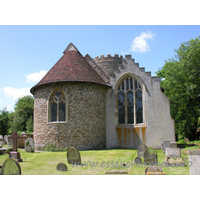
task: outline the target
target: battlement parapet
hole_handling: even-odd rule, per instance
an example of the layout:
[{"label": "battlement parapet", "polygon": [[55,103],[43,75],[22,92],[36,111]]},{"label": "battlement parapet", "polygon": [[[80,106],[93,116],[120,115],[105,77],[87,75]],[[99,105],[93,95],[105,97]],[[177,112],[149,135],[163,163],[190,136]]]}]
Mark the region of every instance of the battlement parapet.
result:
[{"label": "battlement parapet", "polygon": [[114,56],[111,56],[111,54],[107,54],[107,56],[101,55],[99,56],[101,57],[97,56],[96,56],[94,60],[97,62],[101,62],[102,60],[102,62],[109,61],[109,60],[112,61],[116,60],[117,61],[122,60],[123,56],[120,55],[120,57],[118,54],[114,54]]}]

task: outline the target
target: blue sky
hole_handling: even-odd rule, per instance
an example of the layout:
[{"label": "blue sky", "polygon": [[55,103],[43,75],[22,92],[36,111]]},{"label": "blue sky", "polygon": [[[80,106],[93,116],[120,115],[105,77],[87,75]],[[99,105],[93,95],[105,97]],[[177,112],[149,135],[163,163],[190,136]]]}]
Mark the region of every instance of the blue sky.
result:
[{"label": "blue sky", "polygon": [[124,56],[127,54],[131,54],[140,67],[145,67],[145,71],[151,71],[153,77],[158,69],[163,67],[166,60],[173,57],[175,54],[174,50],[179,48],[180,44],[196,37],[200,34],[200,26],[185,25],[181,26],[176,25],[172,26],[148,25],[150,26],[140,25],[125,25],[89,26],[75,26],[71,25],[53,26],[8,26],[0,25],[0,72],[1,76],[0,83],[0,109],[7,107],[8,111],[14,110],[14,105],[18,97],[30,94],[29,92],[30,88],[37,84],[47,71],[59,60],[68,44],[71,42],[75,45],[83,56],[89,54],[93,59],[97,56],[111,54],[111,55],[118,54]]}]

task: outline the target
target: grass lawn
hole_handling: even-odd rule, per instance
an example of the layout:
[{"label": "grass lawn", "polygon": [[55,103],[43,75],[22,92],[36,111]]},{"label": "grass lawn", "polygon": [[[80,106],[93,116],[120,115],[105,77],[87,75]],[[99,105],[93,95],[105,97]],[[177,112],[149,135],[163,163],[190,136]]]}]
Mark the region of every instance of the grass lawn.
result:
[{"label": "grass lawn", "polygon": [[[66,152],[44,152],[26,153],[23,149],[19,149],[20,154],[23,161],[19,163],[22,171],[22,175],[104,175],[106,170],[126,170],[129,175],[144,175],[146,166],[138,167],[134,165],[130,167],[131,162],[134,162],[134,159],[137,155],[137,150],[127,149],[100,150],[96,150],[80,151],[82,163],[85,163],[85,165],[74,166],[68,163],[67,162]],[[169,175],[189,175],[189,167],[163,167],[163,172],[165,172]],[[57,171],[56,167],[60,162],[64,163],[68,166],[68,171],[63,172],[61,171]],[[161,163],[165,160],[165,153],[163,153],[163,150],[157,150],[158,162]],[[4,155],[0,155],[0,165],[3,165],[4,161],[8,158],[8,154]],[[188,154],[182,149],[182,158],[188,158]],[[129,166],[123,166],[122,164],[124,161]]]}]

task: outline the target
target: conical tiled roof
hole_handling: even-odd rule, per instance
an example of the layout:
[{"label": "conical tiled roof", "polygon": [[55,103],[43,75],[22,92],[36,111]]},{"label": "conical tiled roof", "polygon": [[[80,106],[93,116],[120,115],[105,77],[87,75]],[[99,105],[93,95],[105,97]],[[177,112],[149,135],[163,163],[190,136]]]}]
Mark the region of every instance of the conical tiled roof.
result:
[{"label": "conical tiled roof", "polygon": [[34,93],[35,88],[41,85],[52,83],[67,82],[81,82],[94,83],[108,86],[105,82],[97,73],[87,61],[80,53],[76,47],[71,43],[70,43],[63,53],[65,53],[43,78],[40,82],[33,87],[31,89],[31,93]]}]

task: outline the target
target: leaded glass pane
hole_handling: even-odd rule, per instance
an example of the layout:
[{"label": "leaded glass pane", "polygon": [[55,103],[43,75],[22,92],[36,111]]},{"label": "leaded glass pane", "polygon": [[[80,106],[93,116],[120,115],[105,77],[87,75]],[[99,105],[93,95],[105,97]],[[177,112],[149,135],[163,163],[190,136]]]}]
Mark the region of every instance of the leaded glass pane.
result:
[{"label": "leaded glass pane", "polygon": [[124,90],[124,80],[122,83],[122,90]]},{"label": "leaded glass pane", "polygon": [[59,91],[57,91],[56,95],[58,98],[61,94],[61,92]]},{"label": "leaded glass pane", "polygon": [[125,96],[124,92],[119,92],[118,95],[118,114],[119,124],[125,124]]},{"label": "leaded glass pane", "polygon": [[130,89],[134,90],[133,89],[133,80],[134,79],[130,78]]},{"label": "leaded glass pane", "polygon": [[136,117],[137,123],[143,123],[143,113],[142,98],[142,93],[139,89],[138,92],[137,90],[135,94],[136,96]]},{"label": "leaded glass pane", "polygon": [[136,79],[135,82],[135,90],[138,89],[138,85]]},{"label": "leaded glass pane", "polygon": [[57,104],[56,103],[52,103],[51,106],[51,122],[57,121]]},{"label": "leaded glass pane", "polygon": [[133,92],[131,91],[130,90],[127,94],[127,112],[128,120],[128,124],[133,124],[134,122],[134,111],[133,113],[134,109],[134,105],[133,100],[134,102],[133,96]]},{"label": "leaded glass pane", "polygon": [[129,79],[127,77],[126,82],[126,90],[129,90]]},{"label": "leaded glass pane", "polygon": [[62,101],[59,105],[59,121],[65,121],[65,103],[63,102]]}]

